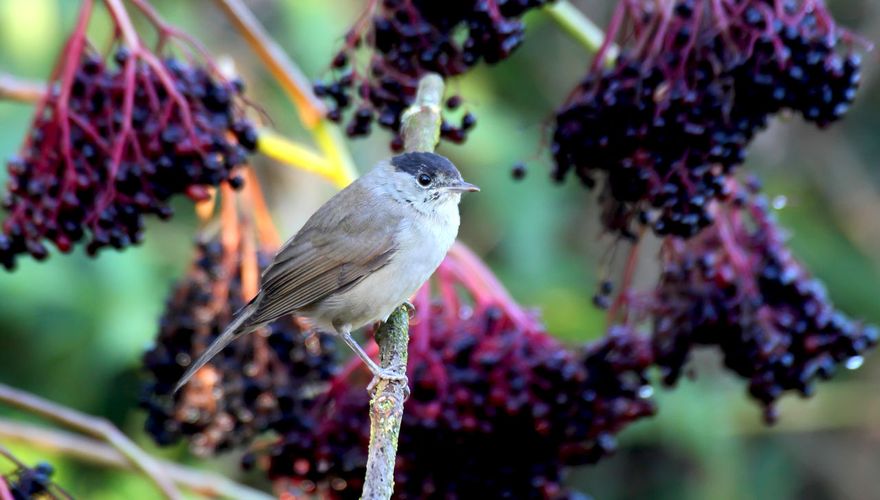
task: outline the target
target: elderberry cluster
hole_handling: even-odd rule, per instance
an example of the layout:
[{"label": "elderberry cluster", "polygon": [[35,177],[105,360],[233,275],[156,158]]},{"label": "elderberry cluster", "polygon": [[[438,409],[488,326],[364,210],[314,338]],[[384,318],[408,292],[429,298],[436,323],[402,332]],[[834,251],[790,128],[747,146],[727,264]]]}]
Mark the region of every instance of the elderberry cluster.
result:
[{"label": "elderberry cluster", "polygon": [[[557,114],[552,149],[556,166],[553,176],[561,181],[573,170],[589,188],[601,182],[604,205],[603,222],[608,229],[632,238],[638,226],[650,226],[656,234],[691,237],[713,222],[709,201],[726,198],[725,181],[733,169],[744,161],[749,143],[772,115],[784,110],[793,110],[822,127],[842,117],[855,97],[860,77],[860,58],[840,42],[842,35],[821,2],[814,0],[675,0],[671,19],[652,9],[627,11],[628,21],[635,33],[644,33],[619,55],[610,69],[596,65]],[[619,9],[633,9],[632,4],[621,2]]]},{"label": "elderberry cluster", "polygon": [[[54,473],[54,468],[49,464],[45,462],[41,462],[32,468],[21,466],[17,467],[13,472],[0,476],[0,481],[2,481],[14,500],[26,500],[46,498],[57,498],[56,494],[58,487],[52,482],[51,477]],[[65,497],[69,498],[69,494]]]},{"label": "elderberry cluster", "polygon": [[172,59],[162,61],[159,70],[121,48],[115,55],[115,65],[88,54],[79,62],[71,79],[56,83],[34,122],[20,156],[9,161],[8,195],[2,203],[8,213],[0,239],[0,264],[12,270],[17,255],[27,253],[40,261],[48,256],[47,241],[67,253],[76,242],[86,240],[90,255],[107,246],[119,249],[143,241],[144,215],[153,214],[167,220],[173,213],[168,201],[173,194],[185,193],[195,200],[207,197],[207,188],[226,180],[236,187],[243,181],[232,172],[246,162],[248,152],[255,148],[257,135],[237,104],[243,86],[220,79],[207,69]]},{"label": "elderberry cluster", "polygon": [[[650,341],[622,329],[578,353],[567,350],[542,331],[524,329],[494,305],[462,320],[437,303],[428,311],[416,309],[408,370],[412,392],[404,411],[395,472],[395,498],[568,498],[573,495],[562,486],[563,467],[596,461],[615,449],[614,435],[630,422],[655,413],[645,373],[652,360]],[[368,397],[360,386],[350,385],[316,412],[299,420],[299,428],[286,433],[269,456],[269,476],[289,480],[307,494],[317,493],[329,498],[359,498],[363,484],[369,435]],[[436,468],[425,464],[443,464]]]},{"label": "elderberry cluster", "polygon": [[[341,121],[346,110],[356,102],[360,105],[351,115],[347,127],[348,136],[369,135],[374,119],[382,127],[400,133],[401,113],[413,102],[419,79],[428,72],[434,72],[446,77],[462,74],[481,61],[493,64],[505,59],[523,42],[524,26],[520,18],[526,11],[546,4],[550,0],[455,0],[444,2],[425,0],[381,0],[372,15],[353,27],[347,36],[346,45],[333,59],[334,76],[328,83],[315,85],[315,92],[333,104],[328,116],[335,121]],[[463,115],[458,125],[444,120],[441,129],[441,138],[460,144],[476,123],[475,117],[468,113]],[[373,52],[368,68],[360,73],[354,66],[357,49],[366,42]],[[461,101],[457,95],[446,104],[450,110],[457,109]],[[392,144],[396,149],[403,146],[398,134]]]},{"label": "elderberry cluster", "polygon": [[866,351],[878,342],[878,329],[848,319],[831,304],[821,283],[810,276],[785,246],[783,235],[770,214],[765,199],[757,195],[737,196],[737,207],[728,208],[719,215],[730,234],[726,235],[715,227],[686,242],[678,241],[666,255],[654,313],[654,347],[657,365],[662,369],[665,382],[672,385],[678,379],[693,347],[697,345],[718,346],[727,367],[747,380],[750,394],[764,405],[766,421],[772,423],[776,417],[775,402],[785,391],[796,391],[807,397],[812,394],[816,380],[830,378],[841,365],[851,368],[859,367]]},{"label": "elderberry cluster", "polygon": [[[160,324],[160,331],[154,347],[144,354],[144,365],[152,379],[145,389],[141,405],[148,410],[146,429],[159,444],[171,444],[185,437],[198,454],[207,454],[248,443],[256,435],[270,429],[283,432],[306,412],[335,370],[335,344],[328,335],[302,330],[292,317],[282,319],[230,344],[196,375],[190,383],[175,395],[171,395],[171,390],[189,365],[227,326],[235,312],[245,304],[242,296],[239,260],[229,259],[218,240],[199,243],[194,266],[182,282],[173,290]],[[260,265],[268,265],[271,256],[260,251]]]}]

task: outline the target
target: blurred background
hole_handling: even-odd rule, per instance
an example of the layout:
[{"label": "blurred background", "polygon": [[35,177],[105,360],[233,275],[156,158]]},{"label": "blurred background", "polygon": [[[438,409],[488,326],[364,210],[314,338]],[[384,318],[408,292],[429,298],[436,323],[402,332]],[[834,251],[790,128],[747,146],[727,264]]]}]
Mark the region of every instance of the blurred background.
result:
[{"label": "blurred background", "polygon": [[[880,499],[880,358],[868,356],[864,368],[821,385],[813,399],[785,398],[777,426],[763,427],[759,408],[746,398],[743,382],[720,370],[720,360],[707,351],[693,360],[697,377],[657,394],[660,413],[623,431],[619,453],[597,465],[571,471],[570,485],[599,499],[643,498],[710,499]],[[468,179],[483,187],[481,195],[464,198],[461,239],[483,256],[520,303],[539,309],[551,333],[575,344],[603,335],[605,316],[590,304],[610,240],[601,237],[595,197],[574,182],[559,186],[550,182],[546,141],[553,112],[584,73],[591,57],[542,12],[527,14],[527,42],[510,59],[495,67],[482,66],[449,85],[465,97],[465,108],[477,114],[478,125],[464,146],[441,145],[440,152],[454,159]],[[144,414],[136,407],[141,384],[140,355],[151,344],[168,291],[190,262],[196,221],[189,203],[181,199],[171,223],[150,222],[143,246],[90,259],[80,251],[39,263],[23,258],[17,271],[0,275],[0,381],[91,414],[105,416],[154,454],[220,471],[244,482],[260,485],[259,474],[242,475],[234,453],[208,460],[192,458],[185,446],[157,450],[143,431]],[[866,55],[863,86],[853,109],[844,121],[823,132],[794,118],[777,120],[754,144],[746,167],[764,178],[767,194],[786,200],[779,219],[791,230],[793,250],[826,285],[838,306],[850,315],[880,323],[880,139],[880,60],[876,51]],[[312,79],[322,77],[345,32],[367,2],[348,0],[252,0],[247,4]],[[290,103],[210,0],[152,0],[164,17],[201,39],[215,55],[230,56],[247,83],[250,97],[268,111],[272,126],[287,135],[307,142]],[[0,0],[0,72],[45,80],[74,20],[78,3],[67,0]],[[255,161],[282,235],[290,235],[335,189],[324,180],[262,159]],[[82,499],[151,498],[156,492],[142,477],[91,466],[43,451],[14,445],[17,456],[30,463],[46,458],[57,467],[55,480]],[[839,23],[874,41],[880,41],[880,0],[827,0]],[[32,106],[0,100],[0,158],[17,152],[33,113]],[[349,144],[361,171],[388,154],[388,134],[381,132]],[[607,21],[612,0],[574,2],[601,26]],[[518,159],[528,161],[528,173],[523,181],[514,181],[509,170]],[[107,36],[102,11],[89,30]],[[641,270],[650,277],[653,258],[648,252]],[[32,420],[0,406],[0,415]]]}]

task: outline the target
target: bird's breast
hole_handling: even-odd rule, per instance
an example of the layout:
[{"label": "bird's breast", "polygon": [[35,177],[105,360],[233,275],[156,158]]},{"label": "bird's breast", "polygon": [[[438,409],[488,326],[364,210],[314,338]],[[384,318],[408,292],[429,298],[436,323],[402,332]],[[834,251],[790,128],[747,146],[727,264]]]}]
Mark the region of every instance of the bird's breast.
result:
[{"label": "bird's breast", "polygon": [[456,206],[455,216],[433,221],[422,217],[404,217],[400,219],[397,231],[389,234],[395,239],[396,250],[388,263],[345,292],[329,297],[318,306],[321,316],[334,318],[334,322],[348,324],[355,328],[386,318],[399,305],[410,298],[430,277],[439,265],[454,241],[458,231],[458,215]]}]

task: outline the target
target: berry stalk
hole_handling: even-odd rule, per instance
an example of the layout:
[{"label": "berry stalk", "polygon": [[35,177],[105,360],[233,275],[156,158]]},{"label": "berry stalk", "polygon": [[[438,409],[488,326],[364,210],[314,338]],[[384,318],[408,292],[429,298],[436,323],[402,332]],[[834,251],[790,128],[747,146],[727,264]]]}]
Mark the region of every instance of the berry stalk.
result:
[{"label": "berry stalk", "polygon": [[[175,194],[184,193],[196,201],[208,199],[210,188],[224,182],[241,185],[234,171],[244,164],[248,151],[255,147],[256,137],[239,101],[243,86],[222,77],[210,62],[188,65],[171,58],[162,58],[144,45],[121,1],[106,0],[115,28],[115,52],[110,62],[107,55],[97,53],[86,40],[86,29],[93,11],[94,1],[84,1],[75,27],[62,52],[50,78],[51,89],[38,104],[32,126],[19,157],[9,161],[9,193],[2,204],[8,213],[0,239],[0,264],[11,270],[18,255],[27,253],[40,261],[48,256],[47,241],[52,243],[65,254],[78,242],[85,240],[87,252],[92,255],[109,246],[120,249],[143,241],[144,216],[152,214],[167,219],[174,215],[167,200]],[[183,34],[164,24],[151,10],[146,10],[160,34],[159,47]],[[190,45],[198,43],[187,37],[179,40]]]}]

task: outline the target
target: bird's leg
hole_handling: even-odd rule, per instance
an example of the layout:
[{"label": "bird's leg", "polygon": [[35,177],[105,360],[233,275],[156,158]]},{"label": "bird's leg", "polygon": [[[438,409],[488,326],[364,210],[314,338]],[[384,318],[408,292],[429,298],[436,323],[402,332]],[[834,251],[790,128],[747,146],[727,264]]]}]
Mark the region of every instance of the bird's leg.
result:
[{"label": "bird's leg", "polygon": [[383,379],[388,380],[399,380],[407,382],[409,378],[404,374],[400,374],[381,367],[374,361],[369,356],[352,337],[350,332],[350,328],[346,326],[337,330],[338,333],[343,340],[367,366],[374,376],[366,389],[371,392],[378,382]]}]

